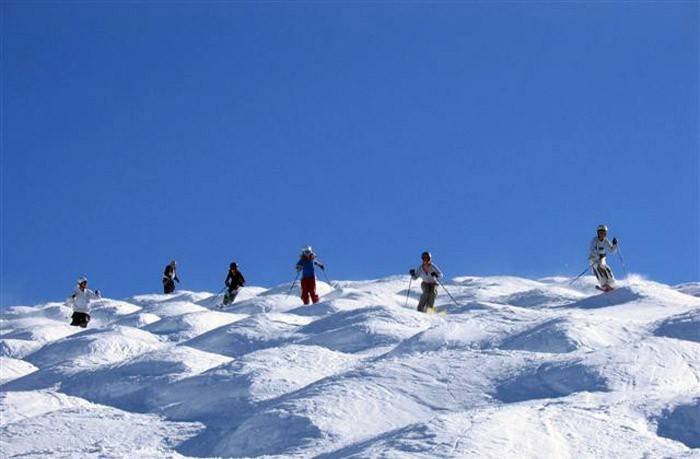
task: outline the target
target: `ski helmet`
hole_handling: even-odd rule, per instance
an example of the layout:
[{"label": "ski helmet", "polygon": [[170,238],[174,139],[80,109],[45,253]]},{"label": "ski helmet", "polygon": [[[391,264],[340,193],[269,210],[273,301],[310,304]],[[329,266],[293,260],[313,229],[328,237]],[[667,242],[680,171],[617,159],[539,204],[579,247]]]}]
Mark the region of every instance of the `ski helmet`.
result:
[{"label": "ski helmet", "polygon": [[175,260],[171,260],[169,264],[169,265],[174,267],[174,266],[178,265],[177,264]]},{"label": "ski helmet", "polygon": [[603,231],[608,232],[608,227],[606,225],[602,224],[601,224],[597,226],[597,231]]},{"label": "ski helmet", "polygon": [[230,262],[230,269],[237,269],[238,267],[237,263],[236,262],[232,262],[231,264]]},{"label": "ski helmet", "polygon": [[312,247],[307,245],[303,248],[302,249],[302,255],[312,255],[313,253]]},{"label": "ski helmet", "polygon": [[82,276],[77,280],[77,284],[80,285],[88,282],[88,280],[86,276]]},{"label": "ski helmet", "polygon": [[426,256],[429,260],[432,259],[431,253],[427,251],[424,251],[421,255],[421,259],[426,258]]}]

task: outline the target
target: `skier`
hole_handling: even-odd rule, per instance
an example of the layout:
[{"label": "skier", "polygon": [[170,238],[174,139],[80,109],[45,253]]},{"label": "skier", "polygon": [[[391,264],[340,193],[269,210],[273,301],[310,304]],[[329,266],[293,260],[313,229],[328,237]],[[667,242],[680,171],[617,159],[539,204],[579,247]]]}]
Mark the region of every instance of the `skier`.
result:
[{"label": "skier", "polygon": [[589,261],[595,275],[600,285],[597,288],[606,292],[610,291],[614,289],[615,279],[611,269],[607,264],[606,259],[607,253],[612,253],[616,251],[618,242],[614,237],[611,243],[606,237],[608,230],[606,225],[600,224],[597,228],[597,236],[592,239],[589,246]]},{"label": "skier", "polygon": [[72,306],[73,310],[71,326],[79,326],[83,328],[86,328],[90,319],[90,301],[94,299],[100,299],[101,295],[99,290],[93,291],[87,288],[88,280],[84,276],[77,280],[77,286],[69,301]]},{"label": "skier", "polygon": [[176,268],[177,264],[175,260],[172,260],[165,268],[162,280],[164,288],[164,293],[167,294],[173,293],[175,290],[175,280],[178,284],[180,281],[176,273]]},{"label": "skier", "polygon": [[228,273],[225,282],[227,289],[227,293],[224,295],[222,307],[230,303],[233,303],[235,299],[239,292],[239,289],[245,285],[245,279],[242,274],[238,269],[237,263],[233,262],[230,265]]},{"label": "skier", "polygon": [[422,281],[421,286],[422,293],[417,308],[418,312],[427,312],[427,308],[434,308],[434,304],[437,294],[437,288],[439,280],[442,276],[441,270],[431,262],[432,258],[430,253],[426,251],[421,254],[422,264],[416,269],[412,269],[408,272],[414,280],[420,277]]},{"label": "skier", "polygon": [[302,249],[299,261],[297,262],[296,267],[297,272],[301,272],[301,298],[304,304],[308,305],[310,300],[315,304],[319,302],[319,297],[316,292],[315,266],[318,266],[320,269],[325,270],[324,264],[316,260],[316,256],[311,247],[307,246]]}]

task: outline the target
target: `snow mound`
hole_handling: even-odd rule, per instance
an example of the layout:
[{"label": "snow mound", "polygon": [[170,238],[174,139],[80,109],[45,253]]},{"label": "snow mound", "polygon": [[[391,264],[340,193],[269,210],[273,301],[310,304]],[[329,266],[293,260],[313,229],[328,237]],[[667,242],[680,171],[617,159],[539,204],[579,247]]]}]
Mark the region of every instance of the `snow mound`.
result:
[{"label": "snow mound", "polygon": [[662,322],[654,332],[655,336],[663,336],[692,341],[700,343],[700,309],[696,309],[680,315],[672,317]]},{"label": "snow mound", "polygon": [[150,408],[147,402],[156,394],[166,389],[168,385],[226,363],[232,359],[221,355],[208,353],[182,346],[145,353],[121,363],[101,367],[93,371],[78,373],[64,379],[61,386],[62,392],[87,399],[95,402],[133,411],[145,411]]},{"label": "snow mound", "polygon": [[611,408],[604,414],[593,412],[583,404],[568,410],[557,403],[538,404],[524,403],[493,408],[484,408],[439,415],[426,421],[408,425],[325,454],[319,455],[318,459],[340,458],[359,458],[413,457],[418,458],[449,457],[499,458],[504,457],[592,457],[636,458],[641,457],[666,457],[684,452],[678,444],[655,436],[647,430],[645,425],[626,412]]},{"label": "snow mound", "polygon": [[564,397],[574,393],[581,392],[609,391],[608,382],[596,369],[586,365],[580,361],[565,361],[563,362],[548,362],[540,365],[533,369],[529,369],[511,379],[506,381],[498,386],[494,395],[499,400],[505,403],[511,403],[539,399],[546,399]]},{"label": "snow mound", "polygon": [[402,340],[424,330],[431,324],[427,316],[402,309],[373,306],[339,313],[315,321],[308,325],[299,329],[299,333],[308,336],[300,343],[313,344],[344,352],[357,352],[369,349],[396,344]]},{"label": "snow mound", "polygon": [[268,314],[258,314],[222,327],[213,330],[183,343],[188,346],[205,351],[219,353],[231,357],[238,357],[262,349],[279,346],[293,340],[297,329],[301,326],[309,323],[310,319],[283,313],[272,313]]},{"label": "snow mound", "polygon": [[73,367],[96,366],[118,362],[148,351],[154,350],[162,346],[162,342],[152,334],[135,328],[119,326],[111,326],[104,329],[89,329],[83,332],[48,345],[27,357],[26,360],[41,368],[66,362]]},{"label": "snow mound", "polygon": [[577,291],[556,287],[549,287],[545,288],[537,288],[514,293],[498,299],[497,302],[520,307],[549,307],[560,306],[564,304],[569,303],[583,299],[585,295]]},{"label": "snow mound", "polygon": [[[267,349],[247,354],[238,359],[211,369],[201,374],[161,388],[149,403],[154,406],[161,406],[163,412],[173,419],[206,421],[208,425],[219,424],[230,426],[236,418],[244,419],[244,414],[250,415],[255,405],[289,394],[323,378],[345,371],[358,361],[355,357],[315,346],[288,345],[277,349]],[[195,392],[198,397],[186,397]]]},{"label": "snow mound", "polygon": [[147,308],[162,303],[197,303],[211,297],[213,294],[206,292],[201,292],[181,291],[179,290],[171,294],[146,294],[138,295],[125,299],[126,302],[138,305]]},{"label": "snow mound", "polygon": [[200,306],[191,302],[177,301],[171,302],[162,302],[143,306],[143,311],[161,317],[172,317],[190,313],[201,312],[205,312],[209,310],[202,306]]},{"label": "snow mound", "polygon": [[0,339],[0,356],[21,359],[40,348],[43,344],[41,342],[18,339]]},{"label": "snow mound", "polygon": [[569,317],[552,319],[507,338],[498,346],[502,349],[507,349],[549,353],[567,353],[582,349],[592,350],[622,343],[623,339],[617,335],[618,330],[622,325],[609,319],[605,321],[597,320],[588,320],[569,316]]},{"label": "snow mound", "polygon": [[37,370],[37,367],[28,362],[22,360],[5,357],[0,357],[0,385],[31,373]]},{"label": "snow mound", "polygon": [[143,329],[157,335],[166,336],[168,340],[177,342],[193,338],[209,331],[237,321],[245,318],[248,316],[237,314],[232,314],[214,311],[188,313],[164,318],[158,321],[143,327]]},{"label": "snow mound", "polygon": [[585,298],[565,305],[568,308],[574,308],[589,309],[602,308],[625,304],[636,301],[642,298],[642,294],[628,287],[621,287],[607,293],[600,293],[592,297]]},{"label": "snow mound", "polygon": [[[17,306],[6,308],[0,316],[4,323],[11,323],[15,319],[48,319],[54,321],[62,321],[71,316],[72,312],[72,308],[63,303],[53,302],[34,306]],[[6,328],[3,325],[1,328]]]},{"label": "snow mound", "polygon": [[40,458],[58,455],[64,457],[179,457],[171,452],[181,443],[196,434],[203,428],[199,424],[166,422],[155,415],[135,414],[108,407],[93,404],[77,398],[51,392],[27,392],[0,393],[0,408],[3,414],[0,436],[3,440],[3,454],[9,457],[27,457]]},{"label": "snow mound", "polygon": [[674,287],[677,291],[685,294],[697,297],[700,297],[700,282],[690,282],[688,283],[680,284]]},{"label": "snow mound", "polygon": [[117,301],[106,299],[102,299],[91,303],[91,312],[90,310],[91,321],[94,321],[106,324],[112,323],[127,315],[135,313],[141,310],[142,308],[133,304],[121,301]]},{"label": "snow mound", "polygon": [[127,315],[118,320],[115,324],[126,326],[138,328],[142,328],[145,326],[161,320],[161,317],[154,314],[137,312],[137,313]]},{"label": "snow mound", "polygon": [[54,320],[38,318],[29,318],[27,319],[20,319],[9,322],[8,327],[4,329],[5,332],[2,336],[3,339],[12,339],[30,341],[41,343],[48,343],[80,332],[82,329],[68,325],[70,322],[70,318],[64,321],[58,322]]}]

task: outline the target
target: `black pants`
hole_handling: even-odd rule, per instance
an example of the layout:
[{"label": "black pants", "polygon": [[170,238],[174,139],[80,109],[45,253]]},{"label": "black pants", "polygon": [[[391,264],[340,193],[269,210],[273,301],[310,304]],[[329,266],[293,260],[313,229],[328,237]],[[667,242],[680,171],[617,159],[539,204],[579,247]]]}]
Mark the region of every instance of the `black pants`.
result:
[{"label": "black pants", "polygon": [[420,298],[418,303],[417,310],[421,312],[426,312],[428,308],[433,308],[434,304],[437,294],[437,284],[432,283],[422,282],[421,284],[422,294]]},{"label": "black pants", "polygon": [[225,295],[224,294],[223,303],[225,305],[235,302],[234,301],[239,292],[239,290],[237,289],[229,289]]},{"label": "black pants", "polygon": [[78,312],[74,312],[72,315],[72,321],[70,325],[73,326],[79,326],[83,328],[86,328],[90,319],[90,315],[86,313]]},{"label": "black pants", "polygon": [[165,279],[164,277],[163,281],[164,289],[164,293],[167,294],[173,293],[175,290],[175,284],[174,280],[170,279]]}]

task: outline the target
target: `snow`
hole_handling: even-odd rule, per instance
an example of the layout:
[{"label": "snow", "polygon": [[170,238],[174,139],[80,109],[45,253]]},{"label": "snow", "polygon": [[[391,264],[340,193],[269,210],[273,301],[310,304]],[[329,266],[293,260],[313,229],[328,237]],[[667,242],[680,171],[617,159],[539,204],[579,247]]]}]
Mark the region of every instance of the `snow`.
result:
[{"label": "snow", "polygon": [[590,276],[571,284],[571,278],[459,277],[444,283],[458,305],[440,288],[437,305],[446,315],[415,312],[420,287],[403,276],[391,276],[380,280],[319,282],[320,304],[304,306],[289,283],[272,288],[244,287],[234,303],[220,310],[221,293],[178,291],[171,295],[143,294],[122,300],[102,299],[92,303],[92,320],[87,329],[68,326],[71,309],[59,302],[6,308],[0,318],[0,449],[4,456],[47,457],[355,457],[359,458],[510,457],[700,457],[700,297],[697,282],[672,287],[634,276],[618,282],[618,290],[604,294],[595,290]]},{"label": "snow", "polygon": [[29,374],[37,370],[37,367],[28,362],[23,361],[23,360],[6,357],[0,357],[0,384],[2,384]]}]

